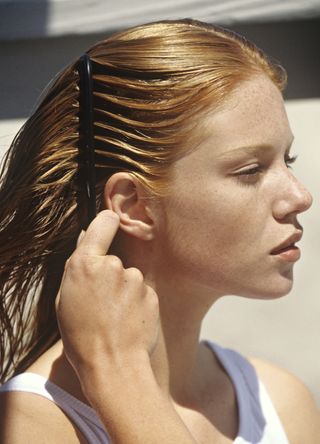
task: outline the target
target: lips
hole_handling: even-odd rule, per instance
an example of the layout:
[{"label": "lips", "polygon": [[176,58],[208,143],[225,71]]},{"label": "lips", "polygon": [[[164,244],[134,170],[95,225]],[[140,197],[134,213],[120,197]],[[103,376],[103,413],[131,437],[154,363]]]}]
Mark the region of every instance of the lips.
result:
[{"label": "lips", "polygon": [[280,254],[293,248],[295,248],[295,243],[300,241],[302,237],[303,232],[301,231],[300,231],[293,234],[271,251],[271,254],[274,255]]}]

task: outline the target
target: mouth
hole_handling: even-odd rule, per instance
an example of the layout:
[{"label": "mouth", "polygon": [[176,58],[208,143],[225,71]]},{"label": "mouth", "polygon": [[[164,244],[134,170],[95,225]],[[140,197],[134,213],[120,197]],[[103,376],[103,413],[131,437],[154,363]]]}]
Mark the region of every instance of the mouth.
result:
[{"label": "mouth", "polygon": [[294,262],[299,259],[301,254],[300,250],[295,244],[295,243],[300,241],[302,237],[302,231],[300,231],[295,233],[289,237],[283,242],[274,249],[269,253],[273,256],[278,256],[285,260],[290,262]]}]

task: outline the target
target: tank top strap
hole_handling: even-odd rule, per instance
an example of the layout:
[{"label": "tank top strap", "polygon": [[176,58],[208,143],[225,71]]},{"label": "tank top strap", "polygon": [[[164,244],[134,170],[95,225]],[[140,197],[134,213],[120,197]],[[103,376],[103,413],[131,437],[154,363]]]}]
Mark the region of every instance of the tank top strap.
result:
[{"label": "tank top strap", "polygon": [[238,437],[233,444],[243,444],[247,443],[260,444],[289,444],[281,422],[265,387],[258,377],[257,373],[252,365],[247,359],[237,352],[231,349],[224,348],[210,341],[204,341],[209,346],[228,375],[234,387],[238,406],[239,420],[239,428]]},{"label": "tank top strap", "polygon": [[[289,444],[279,418],[271,400],[263,384],[258,378],[255,370],[248,360],[233,350],[221,347],[209,341],[205,341],[229,376],[235,390],[239,414],[239,432],[234,444]],[[53,402],[60,407],[77,427],[90,444],[110,444],[110,441],[102,423],[93,409],[68,393],[50,381],[39,375],[31,373],[24,373],[14,377],[0,387],[0,392],[11,391],[20,391],[33,393],[44,397]]]},{"label": "tank top strap", "polygon": [[7,381],[4,385],[0,386],[0,392],[16,391],[29,392],[43,397],[53,402],[68,416],[81,432],[87,440],[89,444],[110,444],[108,436],[102,423],[94,410],[90,407],[68,393],[55,384],[43,377],[33,373],[22,373]]}]

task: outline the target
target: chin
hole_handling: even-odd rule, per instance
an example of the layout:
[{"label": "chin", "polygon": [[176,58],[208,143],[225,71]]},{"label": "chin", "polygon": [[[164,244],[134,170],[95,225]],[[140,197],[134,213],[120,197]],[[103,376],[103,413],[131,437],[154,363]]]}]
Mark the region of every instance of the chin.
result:
[{"label": "chin", "polygon": [[249,290],[241,296],[252,299],[263,299],[268,300],[277,299],[286,296],[292,290],[293,284],[293,280],[291,275],[291,278],[282,276],[280,279],[274,280],[270,282],[265,282],[263,286],[256,287]]}]

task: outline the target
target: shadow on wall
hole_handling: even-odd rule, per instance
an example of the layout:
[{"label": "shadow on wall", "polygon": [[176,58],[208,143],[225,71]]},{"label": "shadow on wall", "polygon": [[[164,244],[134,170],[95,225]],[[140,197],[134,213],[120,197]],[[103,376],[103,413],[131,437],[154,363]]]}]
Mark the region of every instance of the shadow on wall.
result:
[{"label": "shadow on wall", "polygon": [[252,24],[241,24],[230,27],[234,30],[245,36],[254,42],[268,54],[278,61],[286,68],[289,80],[287,89],[284,95],[286,99],[297,99],[320,98],[320,18],[309,20],[299,20],[284,22],[279,22]]},{"label": "shadow on wall", "polygon": [[[37,52],[29,49],[26,37],[30,38],[40,35],[45,35],[47,27],[50,7],[49,0],[42,0],[33,3],[31,8],[29,2],[21,3],[6,1],[1,5],[0,24],[1,34],[6,36],[6,41],[0,41],[0,57],[1,61],[0,80],[0,93],[1,97],[0,120],[7,119],[26,118],[30,113],[33,105],[42,87],[42,82],[38,80],[44,75],[46,78],[45,61],[40,60]],[[48,75],[53,76],[51,71]]]},{"label": "shadow on wall", "polygon": [[20,41],[0,42],[0,57],[3,62],[0,72],[1,105],[0,110],[0,120],[19,119],[23,119],[29,116],[32,112],[41,93],[50,80],[67,64],[80,55],[92,44],[98,40],[104,38],[106,35],[86,35],[84,36],[69,36],[50,38]]},{"label": "shadow on wall", "polygon": [[49,0],[40,0],[32,3],[32,7],[30,6],[30,2],[22,3],[24,2],[13,2],[7,1],[1,6],[0,23],[1,34],[7,38],[5,39],[11,39],[13,34],[15,39],[25,39],[26,37],[31,38],[46,34],[48,19],[50,13],[49,9],[50,7]]},{"label": "shadow on wall", "polygon": [[[30,115],[41,92],[54,75],[65,65],[80,55],[93,43],[106,37],[108,33],[90,35],[72,35],[39,39],[6,41],[0,42],[0,54],[2,65],[0,72],[1,103],[0,112],[0,120],[23,119]],[[285,99],[315,98],[320,96],[320,18],[300,20],[251,24],[225,25],[252,40],[270,55],[277,60],[286,68],[289,78],[289,83],[285,95]],[[17,26],[21,26],[21,39],[23,35],[23,29],[30,26],[45,27],[47,19],[50,13],[47,1],[37,2],[37,14],[32,18],[22,2],[19,6],[19,11],[9,9],[8,23]]]}]

